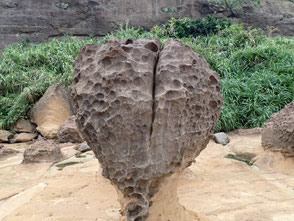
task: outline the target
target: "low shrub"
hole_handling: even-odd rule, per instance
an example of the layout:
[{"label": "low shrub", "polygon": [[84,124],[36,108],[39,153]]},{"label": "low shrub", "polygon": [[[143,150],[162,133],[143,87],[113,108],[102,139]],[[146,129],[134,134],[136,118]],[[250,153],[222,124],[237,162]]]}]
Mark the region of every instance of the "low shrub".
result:
[{"label": "low shrub", "polygon": [[160,26],[155,26],[151,31],[151,32],[156,33],[157,36],[161,38],[168,37],[178,38],[191,37],[196,37],[200,35],[205,35],[214,34],[230,26],[232,24],[229,20],[216,17],[215,17],[208,15],[208,16],[202,19],[198,18],[198,19],[189,18],[177,19],[173,18],[166,23]]}]

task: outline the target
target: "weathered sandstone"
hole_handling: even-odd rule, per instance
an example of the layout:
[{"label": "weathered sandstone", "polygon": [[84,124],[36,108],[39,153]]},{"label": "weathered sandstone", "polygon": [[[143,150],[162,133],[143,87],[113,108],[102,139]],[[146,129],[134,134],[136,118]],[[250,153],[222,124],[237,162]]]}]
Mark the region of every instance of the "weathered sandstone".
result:
[{"label": "weathered sandstone", "polygon": [[6,142],[9,142],[10,139],[13,138],[14,135],[8,131],[4,130],[1,130],[0,128],[0,143],[4,142],[8,143]]},{"label": "weathered sandstone", "polygon": [[74,114],[73,116],[69,117],[60,127],[57,133],[57,136],[60,142],[67,143],[69,142],[74,143],[82,143],[83,141],[82,135],[80,133],[77,127],[76,122],[76,117]]},{"label": "weathered sandstone", "polygon": [[264,125],[262,132],[262,145],[264,149],[272,151],[277,151],[282,153],[286,157],[294,157],[294,101],[287,105],[280,111],[272,115],[268,121]]},{"label": "weathered sandstone", "polygon": [[188,46],[176,40],[170,40],[165,43],[162,50],[159,40],[119,40],[111,39],[104,45],[87,45],[81,50],[76,61],[74,81],[71,88],[74,101],[78,109],[77,114],[78,128],[98,159],[103,169],[103,175],[112,181],[118,190],[122,219],[134,221],[145,220],[165,220],[169,218],[180,221],[200,220],[198,216],[184,209],[178,202],[176,190],[178,176],[185,168],[189,166],[206,146],[211,135],[211,131],[219,117],[222,100],[217,72],[210,71],[208,63]]},{"label": "weathered sandstone", "polygon": [[63,157],[62,153],[59,147],[52,141],[42,140],[38,140],[28,148],[25,150],[24,155],[23,164],[30,163],[52,163],[60,161]]},{"label": "weathered sandstone", "polygon": [[8,148],[1,144],[0,145],[0,160],[3,160],[9,157],[13,156],[18,153],[19,153],[19,152],[13,149]]},{"label": "weathered sandstone", "polygon": [[72,101],[70,96],[67,90],[63,88],[61,84],[50,86],[40,100],[36,103],[30,112],[31,119],[37,126],[37,131],[41,133],[44,137],[48,138],[52,138],[56,137],[58,130],[62,124],[69,116],[73,115],[74,109],[73,111]]},{"label": "weathered sandstone", "polygon": [[32,140],[38,137],[38,134],[34,133],[19,133],[21,134],[17,134],[13,137],[14,138],[9,141],[12,143],[23,142],[27,142]]},{"label": "weathered sandstone", "polygon": [[20,119],[16,121],[11,127],[12,130],[16,132],[25,133],[33,133],[35,131],[36,127],[36,126],[32,124],[29,120]]}]

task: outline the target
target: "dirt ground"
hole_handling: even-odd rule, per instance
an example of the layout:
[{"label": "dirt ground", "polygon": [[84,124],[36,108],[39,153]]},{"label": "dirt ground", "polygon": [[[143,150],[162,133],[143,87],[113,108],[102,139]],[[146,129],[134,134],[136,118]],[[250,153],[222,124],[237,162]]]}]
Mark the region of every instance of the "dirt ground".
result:
[{"label": "dirt ground", "polygon": [[[229,134],[231,141],[228,145],[222,146],[211,141],[205,150],[196,158],[196,162],[185,170],[178,187],[178,196],[181,204],[191,210],[202,214],[213,221],[294,221],[294,159],[285,159],[277,153],[263,152],[261,145],[261,137],[260,133],[249,132],[234,132]],[[83,154],[78,158],[74,156],[74,145],[63,145],[62,150],[69,158],[54,165],[46,164],[39,164],[21,165],[22,154],[0,161],[0,220],[9,221],[119,221],[119,206],[115,189],[108,180],[102,177],[98,162],[91,151]],[[234,159],[239,156],[252,158],[253,165]],[[22,152],[28,145],[24,144],[7,145]],[[231,159],[226,157],[231,153]]]}]

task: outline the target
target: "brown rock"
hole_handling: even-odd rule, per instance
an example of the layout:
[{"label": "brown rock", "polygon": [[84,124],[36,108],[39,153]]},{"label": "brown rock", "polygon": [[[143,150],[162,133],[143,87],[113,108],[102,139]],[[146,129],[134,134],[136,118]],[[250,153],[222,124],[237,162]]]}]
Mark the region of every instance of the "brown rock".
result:
[{"label": "brown rock", "polygon": [[119,40],[112,39],[103,45],[87,45],[81,51],[76,61],[75,72],[72,88],[73,99],[78,108],[77,117],[77,124],[82,134],[100,162],[103,169],[103,175],[112,181],[119,191],[119,200],[121,204],[123,220],[179,220],[192,221],[199,220],[196,214],[187,211],[178,202],[176,191],[178,177],[184,168],[190,165],[193,161],[206,146],[214,126],[219,117],[222,100],[218,77],[216,73],[210,70],[208,63],[188,46],[176,40],[168,40],[160,53],[160,43],[156,40]]},{"label": "brown rock", "polygon": [[277,151],[282,153],[286,157],[294,157],[294,101],[287,105],[280,111],[272,115],[268,121],[264,125],[262,133],[262,144],[263,148],[272,151]]},{"label": "brown rock", "polygon": [[32,133],[19,133],[21,134],[16,134],[13,138],[13,139],[9,140],[12,142],[10,143],[26,142],[31,141],[36,138],[37,138],[38,134]]},{"label": "brown rock", "polygon": [[70,116],[73,114],[72,101],[68,92],[68,91],[59,84],[52,86],[48,88],[46,92],[43,96],[34,106],[30,112],[31,120],[37,124],[37,129],[44,137],[52,139],[52,138],[56,137],[57,132],[62,123]]},{"label": "brown rock", "polygon": [[57,162],[61,160],[62,160],[63,156],[59,147],[52,141],[42,140],[38,140],[28,148],[25,150],[24,155],[23,163],[44,163]]},{"label": "brown rock", "polygon": [[19,152],[13,149],[7,148],[3,145],[0,144],[0,160],[3,160],[16,154],[19,153]]},{"label": "brown rock", "polygon": [[35,131],[36,127],[36,126],[32,124],[29,120],[19,119],[16,123],[12,125],[11,129],[15,131],[16,132],[23,133],[21,132],[27,133],[31,133]]},{"label": "brown rock", "polygon": [[9,142],[10,139],[13,138],[14,135],[8,131],[4,130],[0,130],[0,142]]},{"label": "brown rock", "polygon": [[0,37],[0,48],[2,48],[10,43],[18,41],[23,41],[27,36],[33,42],[39,42],[47,40],[53,37],[58,37],[62,36],[66,33],[79,36],[87,36],[91,34],[98,36],[103,36],[108,33],[117,30],[121,23],[125,23],[127,19],[130,25],[137,27],[150,28],[155,25],[161,24],[173,17],[178,18],[187,17],[198,18],[203,17],[208,14],[216,15],[221,17],[228,16],[238,22],[244,22],[248,25],[265,29],[269,26],[278,26],[278,33],[291,36],[294,32],[294,4],[289,0],[262,0],[258,8],[252,4],[245,4],[240,6],[240,10],[232,15],[232,10],[209,0],[158,0],[154,1],[138,0],[118,1],[93,0],[85,1],[78,0],[64,1],[60,1],[44,0],[40,1],[30,0],[23,1],[19,0],[2,0],[0,3],[0,24],[1,28]]},{"label": "brown rock", "polygon": [[76,116],[74,115],[70,117],[60,126],[60,127],[58,131],[57,136],[61,142],[68,143],[66,142],[77,143],[82,143],[83,141],[83,140],[82,136],[77,127],[76,120]]}]

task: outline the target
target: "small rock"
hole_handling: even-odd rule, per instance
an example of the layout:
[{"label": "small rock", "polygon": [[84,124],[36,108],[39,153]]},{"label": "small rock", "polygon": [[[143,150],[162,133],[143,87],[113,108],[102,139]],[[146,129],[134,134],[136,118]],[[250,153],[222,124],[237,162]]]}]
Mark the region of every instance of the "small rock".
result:
[{"label": "small rock", "polygon": [[17,151],[12,149],[7,148],[3,145],[0,144],[0,160],[3,160],[16,154],[20,152]]},{"label": "small rock", "polygon": [[4,130],[0,130],[0,142],[9,142],[10,139],[13,138],[14,135],[8,131]]},{"label": "small rock", "polygon": [[12,125],[11,129],[15,131],[15,132],[24,133],[22,132],[27,133],[33,133],[35,131],[36,127],[36,126],[32,124],[29,120],[19,119],[16,123]]},{"label": "small rock", "polygon": [[78,150],[78,151],[83,153],[84,152],[90,151],[91,149],[88,145],[86,141],[85,141],[82,143],[81,144]]},{"label": "small rock", "polygon": [[25,150],[24,155],[23,163],[44,163],[57,162],[63,159],[63,156],[59,147],[52,141],[42,140],[38,140],[28,148]]},{"label": "small rock", "polygon": [[214,141],[219,144],[225,145],[229,143],[230,141],[229,137],[223,132],[218,133],[214,134]]},{"label": "small rock", "polygon": [[21,134],[17,134],[13,137],[14,138],[9,141],[12,143],[23,142],[27,142],[32,140],[36,138],[37,138],[38,134],[32,133],[19,133]]},{"label": "small rock", "polygon": [[65,143],[71,142],[72,143],[79,143],[83,142],[83,139],[81,134],[80,133],[76,124],[76,116],[74,115],[70,117],[60,126],[60,127],[58,131],[57,136],[59,138],[60,142]]}]

